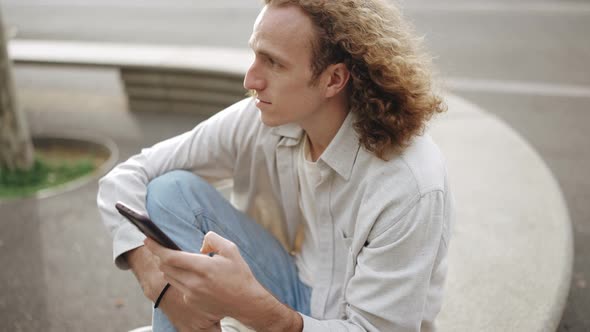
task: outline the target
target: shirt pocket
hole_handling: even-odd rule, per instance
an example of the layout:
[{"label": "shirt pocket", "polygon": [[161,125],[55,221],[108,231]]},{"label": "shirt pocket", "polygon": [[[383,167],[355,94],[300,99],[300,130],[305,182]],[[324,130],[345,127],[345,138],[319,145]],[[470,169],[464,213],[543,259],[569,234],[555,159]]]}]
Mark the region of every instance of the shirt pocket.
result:
[{"label": "shirt pocket", "polygon": [[343,248],[350,252],[351,250],[352,241],[352,237],[351,235],[347,235],[342,229],[338,228],[339,238],[340,236],[340,241],[342,242]]}]

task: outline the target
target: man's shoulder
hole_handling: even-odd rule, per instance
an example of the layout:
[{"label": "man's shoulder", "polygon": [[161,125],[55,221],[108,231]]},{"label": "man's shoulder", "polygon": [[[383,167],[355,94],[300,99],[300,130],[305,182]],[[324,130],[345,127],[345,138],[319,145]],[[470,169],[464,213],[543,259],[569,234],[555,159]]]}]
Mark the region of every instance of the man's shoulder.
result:
[{"label": "man's shoulder", "polygon": [[416,136],[409,147],[403,153],[400,158],[407,167],[407,171],[411,173],[421,194],[437,190],[444,191],[447,174],[445,162],[442,152],[433,140],[428,133],[420,136]]},{"label": "man's shoulder", "polygon": [[443,155],[438,147],[428,133],[420,136],[416,136],[411,143],[402,153],[391,158],[385,161],[381,160],[374,156],[369,157],[371,166],[368,169],[368,178],[376,186],[391,188],[395,188],[409,196],[422,195],[428,192],[439,190],[444,191],[446,179],[446,168]]},{"label": "man's shoulder", "polygon": [[393,225],[413,207],[425,198],[438,199],[442,197],[447,197],[447,177],[444,159],[440,150],[429,135],[422,135],[414,138],[411,143],[402,153],[387,160],[382,160],[365,150],[357,161],[360,162],[356,167],[359,189],[354,192],[362,196],[359,215],[363,216],[364,222],[371,222],[371,238],[377,236]]}]

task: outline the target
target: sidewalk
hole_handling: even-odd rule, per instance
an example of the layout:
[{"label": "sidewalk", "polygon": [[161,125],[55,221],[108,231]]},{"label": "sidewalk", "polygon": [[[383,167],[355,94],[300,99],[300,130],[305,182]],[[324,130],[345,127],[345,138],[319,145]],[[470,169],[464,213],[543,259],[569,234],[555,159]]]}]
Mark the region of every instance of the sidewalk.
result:
[{"label": "sidewalk", "polygon": [[[151,323],[151,306],[144,298],[132,274],[119,271],[113,266],[110,236],[101,223],[96,205],[97,179],[79,188],[53,197],[40,200],[31,199],[0,203],[0,241],[2,271],[0,277],[0,331],[125,331]],[[162,116],[154,114],[131,114],[126,111],[124,96],[118,89],[109,87],[118,81],[105,71],[34,68],[23,75],[34,77],[42,74],[49,83],[41,88],[40,83],[22,84],[29,88],[19,90],[21,104],[27,112],[32,133],[81,133],[108,137],[116,141],[122,161],[143,147],[191,128],[204,118],[188,114],[169,114],[162,122]],[[63,79],[63,84],[51,84],[51,80]]]},{"label": "sidewalk", "polygon": [[[449,102],[451,111],[434,122],[432,132],[447,158],[458,210],[450,252],[449,280],[446,300],[440,318],[441,331],[529,331],[556,330],[569,286],[571,266],[571,229],[562,196],[552,176],[542,161],[522,139],[495,118],[460,99],[450,97]],[[132,275],[117,270],[112,263],[110,238],[100,221],[95,202],[97,184],[95,180],[77,189],[42,200],[29,199],[0,204],[0,245],[3,270],[0,274],[0,319],[7,331],[124,331],[150,323],[150,309]],[[71,81],[62,86],[21,84],[21,103],[27,112],[32,132],[87,133],[109,137],[117,143],[122,161],[143,147],[192,128],[204,117],[188,114],[129,113],[112,73],[100,71],[54,71],[31,67],[28,76],[48,75],[45,79],[70,77]],[[109,88],[102,90],[91,84],[79,87],[81,80]]]}]

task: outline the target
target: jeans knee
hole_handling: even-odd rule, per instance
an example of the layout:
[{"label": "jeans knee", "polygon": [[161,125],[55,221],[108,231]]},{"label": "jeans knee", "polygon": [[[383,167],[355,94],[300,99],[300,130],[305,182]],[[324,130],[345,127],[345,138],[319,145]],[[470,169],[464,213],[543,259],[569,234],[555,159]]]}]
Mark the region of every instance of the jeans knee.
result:
[{"label": "jeans knee", "polygon": [[196,176],[189,172],[181,170],[176,170],[164,174],[150,181],[147,187],[146,205],[148,212],[157,205],[164,206],[170,206],[169,203],[178,202],[181,197],[181,192],[179,189],[179,184],[186,183],[190,176]]},{"label": "jeans knee", "polygon": [[164,174],[154,179],[149,183],[147,188],[146,205],[149,214],[154,208],[161,207],[167,207],[176,206],[181,202],[186,201],[186,195],[193,193],[206,192],[210,186],[205,180],[189,171],[183,170],[175,170]]}]

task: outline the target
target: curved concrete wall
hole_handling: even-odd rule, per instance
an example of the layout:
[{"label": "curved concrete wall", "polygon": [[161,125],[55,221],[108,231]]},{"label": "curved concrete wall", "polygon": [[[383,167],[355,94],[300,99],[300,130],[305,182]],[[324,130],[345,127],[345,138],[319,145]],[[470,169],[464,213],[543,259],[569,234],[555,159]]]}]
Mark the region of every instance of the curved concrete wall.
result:
[{"label": "curved concrete wall", "polygon": [[449,272],[446,296],[439,319],[440,331],[555,331],[560,320],[569,289],[573,255],[572,229],[567,209],[558,184],[546,165],[536,152],[514,131],[500,120],[459,97],[448,96],[449,112],[434,121],[430,130],[446,156],[457,208],[457,214],[450,246]]}]

